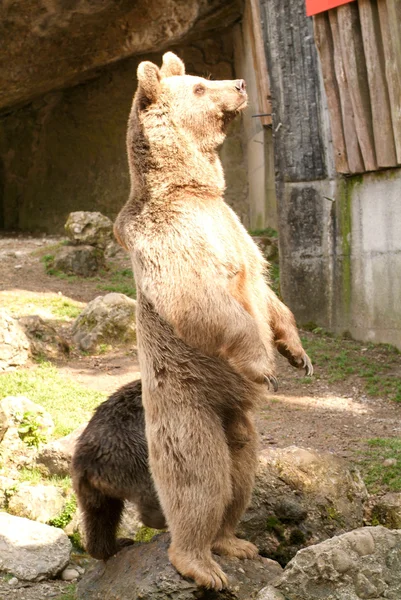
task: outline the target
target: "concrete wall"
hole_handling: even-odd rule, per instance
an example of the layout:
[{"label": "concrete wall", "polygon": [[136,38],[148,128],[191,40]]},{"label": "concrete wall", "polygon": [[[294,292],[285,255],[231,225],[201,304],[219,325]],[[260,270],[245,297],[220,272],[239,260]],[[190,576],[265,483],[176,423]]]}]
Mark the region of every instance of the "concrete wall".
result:
[{"label": "concrete wall", "polygon": [[[61,232],[68,213],[75,210],[99,210],[113,219],[128,197],[129,179],[125,145],[126,125],[133,95],[136,88],[135,74],[138,63],[145,58],[161,63],[161,54],[129,58],[103,70],[93,80],[77,86],[48,94],[30,104],[0,117],[0,228],[8,230],[42,231],[52,233]],[[220,79],[235,79],[232,31],[223,32],[212,38],[194,40],[185,47],[173,48],[186,62],[188,72]],[[235,208],[245,225],[249,226],[248,183],[245,159],[245,140],[242,119],[237,119],[222,151],[222,159],[227,181],[227,201]]]},{"label": "concrete wall", "polygon": [[347,328],[355,338],[369,341],[391,343],[401,348],[401,168],[382,172],[365,174],[361,177],[352,178],[348,185],[348,197],[350,218],[349,239],[351,261],[349,270],[350,282],[350,309],[345,322],[337,322],[337,328],[343,329],[348,324]]}]

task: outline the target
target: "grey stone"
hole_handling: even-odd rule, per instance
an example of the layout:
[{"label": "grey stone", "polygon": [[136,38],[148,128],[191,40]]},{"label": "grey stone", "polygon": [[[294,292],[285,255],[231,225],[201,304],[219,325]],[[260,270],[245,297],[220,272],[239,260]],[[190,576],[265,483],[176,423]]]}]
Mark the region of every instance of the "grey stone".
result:
[{"label": "grey stone", "polygon": [[121,342],[123,343],[136,341],[136,327],[135,323],[136,309],[136,301],[122,294],[116,293],[111,293],[104,296],[99,296],[87,305],[83,312],[78,316],[73,325],[73,334],[74,340],[83,351],[94,351],[99,343]]},{"label": "grey stone", "polygon": [[62,530],[29,520],[4,513],[0,513],[0,570],[15,575],[19,579],[31,581],[38,581],[48,578],[54,577],[63,570],[69,561],[71,548],[71,544],[68,538]]},{"label": "grey stone", "polygon": [[121,551],[105,563],[98,563],[86,573],[78,586],[77,599],[82,600],[152,600],[156,598],[175,600],[187,600],[221,598],[221,600],[248,600],[256,595],[265,586],[282,573],[281,567],[273,561],[232,560],[217,557],[218,561],[228,576],[230,588],[218,594],[198,587],[190,580],[183,579],[169,562],[167,552],[169,544],[169,534],[161,534],[147,544],[136,544]]},{"label": "grey stone", "polygon": [[16,319],[12,318],[4,309],[0,309],[0,372],[9,370],[22,365],[26,364],[29,359],[29,340],[19,325]]},{"label": "grey stone", "polygon": [[8,584],[11,586],[9,587],[14,587],[18,585],[19,581],[16,577],[12,577],[8,582]]},{"label": "grey stone", "polygon": [[241,521],[239,528],[240,535],[256,544],[263,555],[270,556],[284,565],[304,546],[322,541],[338,533],[342,533],[363,525],[364,504],[369,496],[358,472],[343,460],[329,454],[292,446],[288,448],[278,449],[267,449],[260,453],[258,470],[251,504]]},{"label": "grey stone", "polygon": [[65,230],[68,236],[73,243],[77,244],[93,246],[104,249],[112,241],[113,231],[113,224],[110,219],[99,212],[78,211],[70,213],[65,225]]},{"label": "grey stone", "polygon": [[65,499],[58,487],[49,484],[47,485],[42,484],[34,485],[27,483],[21,483],[9,501],[7,509],[13,515],[26,518],[43,523],[47,523],[61,514],[65,505]]},{"label": "grey stone", "polygon": [[79,576],[79,571],[74,568],[66,568],[61,574],[61,579],[64,581],[72,581],[78,578]]},{"label": "grey stone", "polygon": [[256,597],[256,600],[286,600],[283,594],[278,590],[271,585],[268,585],[260,591]]},{"label": "grey stone", "polygon": [[64,246],[55,253],[53,264],[53,268],[64,273],[86,277],[94,276],[99,270],[105,266],[103,250],[94,246],[84,245],[79,246]]},{"label": "grey stone", "polygon": [[45,322],[39,315],[30,315],[17,320],[23,329],[29,340],[31,355],[36,356],[50,358],[63,358],[68,354],[70,349],[68,343],[57,331],[53,326]]},{"label": "grey stone", "polygon": [[37,464],[44,465],[51,475],[66,476],[70,474],[70,464],[77,440],[79,436],[87,425],[84,424],[66,436],[51,442],[41,448],[36,459]]},{"label": "grey stone", "polygon": [[299,551],[286,567],[283,573],[274,581],[274,585],[290,600],[363,600],[367,599],[382,600],[399,600],[401,596],[401,531],[391,530],[378,526],[361,528],[330,539]]}]

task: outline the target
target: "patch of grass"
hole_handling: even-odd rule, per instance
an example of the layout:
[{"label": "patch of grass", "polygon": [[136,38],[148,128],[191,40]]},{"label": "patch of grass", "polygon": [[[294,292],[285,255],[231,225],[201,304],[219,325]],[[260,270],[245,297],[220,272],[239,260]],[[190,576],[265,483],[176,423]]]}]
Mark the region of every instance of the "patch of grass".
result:
[{"label": "patch of grass", "polygon": [[[386,491],[401,492],[401,439],[397,438],[373,438],[368,441],[368,448],[361,460],[359,465],[366,485],[370,493],[374,493]],[[394,464],[386,466],[382,463],[387,459],[393,459]]]},{"label": "patch of grass", "polygon": [[144,542],[146,543],[151,541],[155,536],[156,535],[160,533],[160,530],[159,530],[144,526],[142,526],[138,531],[135,536],[134,540],[137,542]]},{"label": "patch of grass", "polygon": [[327,334],[322,328],[315,327],[311,334],[302,336],[302,341],[305,349],[315,366],[324,368],[329,383],[344,381],[351,377],[360,378],[364,385],[365,391],[368,395],[385,397],[401,403],[401,355],[395,347],[385,344],[368,344],[364,345],[347,338]]},{"label": "patch of grass", "polygon": [[103,282],[98,285],[98,289],[105,290],[103,291],[122,293],[132,298],[136,299],[136,290],[132,270],[127,268],[126,269],[118,270],[114,271],[110,276],[108,282]]},{"label": "patch of grass", "polygon": [[67,321],[74,319],[81,313],[86,304],[61,295],[29,294],[24,294],[14,291],[0,293],[0,305],[7,309],[15,318],[34,314],[38,314],[44,318],[50,318]]},{"label": "patch of grass", "polygon": [[60,437],[68,434],[90,417],[95,407],[107,397],[105,393],[90,390],[72,380],[60,375],[55,366],[45,361],[32,370],[22,370],[0,374],[0,399],[9,395],[23,395],[42,406],[53,417],[55,424],[54,437]]},{"label": "patch of grass", "polygon": [[35,467],[33,468],[22,467],[18,472],[19,475],[18,478],[20,482],[28,482],[34,485],[42,483],[44,478],[43,472],[38,468]]}]

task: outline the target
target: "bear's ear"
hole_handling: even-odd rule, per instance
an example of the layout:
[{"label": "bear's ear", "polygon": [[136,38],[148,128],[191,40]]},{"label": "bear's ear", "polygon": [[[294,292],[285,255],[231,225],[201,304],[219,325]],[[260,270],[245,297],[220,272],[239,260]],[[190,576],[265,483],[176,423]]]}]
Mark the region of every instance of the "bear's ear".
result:
[{"label": "bear's ear", "polygon": [[138,65],[137,74],[138,84],[146,98],[152,102],[155,102],[159,96],[161,75],[159,68],[154,63],[147,61],[143,61]]},{"label": "bear's ear", "polygon": [[162,65],[161,70],[162,75],[166,77],[173,76],[180,76],[185,75],[185,66],[181,59],[172,52],[168,52],[163,55],[163,61]]}]

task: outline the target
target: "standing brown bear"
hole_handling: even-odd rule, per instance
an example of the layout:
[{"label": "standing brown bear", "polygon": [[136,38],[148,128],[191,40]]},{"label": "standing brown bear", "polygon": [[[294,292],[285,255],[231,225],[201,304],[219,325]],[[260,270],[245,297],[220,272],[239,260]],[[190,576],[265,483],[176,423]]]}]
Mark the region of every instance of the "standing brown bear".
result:
[{"label": "standing brown bear", "polygon": [[227,585],[227,578],[212,556],[212,552],[240,558],[254,558],[259,552],[254,545],[235,536],[236,526],[250,499],[254,480],[257,440],[254,424],[254,409],[267,384],[277,388],[274,359],[274,343],[293,365],[311,372],[311,364],[301,345],[292,314],[271,291],[266,280],[266,264],[260,252],[234,213],[223,200],[225,181],[217,150],[224,140],[228,124],[248,104],[244,80],[214,81],[186,75],[183,62],[169,51],[164,55],[161,69],[151,62],[142,62],[138,68],[138,85],[129,119],[127,142],[132,187],[130,198],[116,219],[115,232],[121,244],[130,252],[137,288],[137,333],[150,467],[172,538],[168,556],[181,575],[191,577],[200,585],[219,590]]}]

